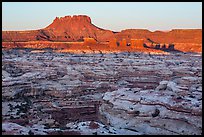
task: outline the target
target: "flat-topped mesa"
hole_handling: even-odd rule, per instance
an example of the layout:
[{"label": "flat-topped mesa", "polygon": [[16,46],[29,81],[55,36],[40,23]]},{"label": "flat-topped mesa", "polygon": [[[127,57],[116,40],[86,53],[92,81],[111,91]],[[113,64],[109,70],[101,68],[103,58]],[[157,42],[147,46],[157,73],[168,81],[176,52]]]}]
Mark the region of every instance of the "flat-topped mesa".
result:
[{"label": "flat-topped mesa", "polygon": [[61,17],[56,17],[54,21],[57,20],[62,20],[60,21],[65,20],[71,20],[69,19],[76,20],[86,20],[90,22],[91,24],[91,20],[89,16],[85,15],[75,15],[71,16],[67,16]]},{"label": "flat-topped mesa", "polygon": [[[87,40],[90,45],[90,39],[94,40],[96,41],[92,42],[92,46],[94,42],[98,44],[103,44],[109,42],[109,46],[113,49],[123,47],[123,49],[128,48],[132,45],[133,47],[141,49],[144,45],[153,47],[157,44],[165,45],[171,43],[175,45],[175,49],[186,52],[191,51],[202,52],[202,29],[174,29],[167,31],[150,31],[147,29],[126,29],[116,33],[110,30],[103,29],[92,24],[90,16],[85,15],[74,15],[72,16],[56,17],[51,24],[44,28],[36,30],[20,31],[2,31],[2,42],[21,42],[40,41],[63,42],[80,42],[84,41],[86,46]],[[138,39],[143,39],[143,41],[138,41]],[[137,39],[136,41],[133,39]],[[8,45],[4,45],[5,47]],[[124,45],[129,45],[127,46]]]},{"label": "flat-topped mesa", "polygon": [[47,27],[44,29],[52,29],[56,27],[57,26],[66,27],[64,26],[69,27],[70,23],[78,23],[82,24],[83,23],[87,23],[91,24],[91,18],[89,16],[85,15],[75,15],[73,16],[57,17],[54,19],[52,24],[51,24]]},{"label": "flat-topped mesa", "polygon": [[91,19],[89,16],[85,15],[74,15],[72,16],[56,17],[51,24],[46,27],[45,28],[33,31],[25,31],[25,33],[21,33],[17,31],[11,32],[12,31],[6,32],[3,31],[2,41],[7,41],[43,41],[48,41],[67,42],[76,42],[83,41],[83,38],[92,38],[99,42],[104,42],[109,40],[109,39],[114,37],[114,33],[110,30],[106,30],[99,27],[91,23]]},{"label": "flat-topped mesa", "polygon": [[150,33],[152,32],[147,29],[126,29],[121,31],[122,32],[133,32],[146,33]]},{"label": "flat-topped mesa", "polygon": [[85,15],[73,15],[75,16],[56,17],[52,23],[43,30],[49,31],[52,35],[53,33],[55,37],[51,37],[50,39],[52,39],[54,41],[82,41],[84,37],[85,38],[92,38],[97,40],[98,41],[105,41],[110,38],[108,37],[113,37],[114,35],[112,31],[103,29],[98,27],[91,23],[91,19],[89,16]]},{"label": "flat-topped mesa", "polygon": [[69,16],[61,17],[60,19],[64,20],[62,19],[67,19],[78,20],[76,21],[81,20],[83,21],[84,20],[89,22],[90,24],[91,22],[91,18],[89,16],[85,15],[72,15],[74,16]]},{"label": "flat-topped mesa", "polygon": [[144,39],[146,43],[150,41],[147,40],[147,38],[149,38],[153,40],[158,43],[190,43],[201,44],[202,42],[202,29],[173,29],[169,31],[158,31],[158,30],[153,32],[146,29],[125,29],[127,30],[123,30],[119,33],[115,34],[115,36],[118,40],[122,40],[124,37],[129,42],[131,38],[136,39]]}]

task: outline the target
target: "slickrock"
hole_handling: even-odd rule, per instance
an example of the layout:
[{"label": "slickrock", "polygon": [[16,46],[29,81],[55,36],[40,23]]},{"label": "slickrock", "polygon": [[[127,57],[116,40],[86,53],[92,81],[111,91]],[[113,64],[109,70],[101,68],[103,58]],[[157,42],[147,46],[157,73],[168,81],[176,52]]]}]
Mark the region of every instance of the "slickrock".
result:
[{"label": "slickrock", "polygon": [[158,134],[158,131],[161,131],[160,134],[180,134],[187,135],[202,134],[202,110],[193,105],[196,104],[202,105],[202,102],[197,100],[189,100],[188,97],[174,98],[179,95],[174,93],[171,94],[172,91],[167,90],[162,92],[156,92],[153,90],[140,90],[135,93],[134,90],[127,88],[122,88],[124,89],[119,89],[115,91],[105,93],[103,99],[108,102],[101,105],[101,113],[103,113],[108,120],[110,125],[115,127],[122,128],[131,128],[137,131],[142,134]]},{"label": "slickrock", "polygon": [[202,54],[186,53],[154,54],[150,53],[132,52],[92,53],[64,53],[56,52],[45,49],[44,52],[30,52],[33,50],[21,49],[4,49],[2,52],[2,124],[3,129],[2,134],[32,134],[36,135],[53,134],[65,135],[72,134],[83,134],[90,135],[111,134],[156,135],[160,134],[169,135],[173,134],[192,135],[202,135]]}]

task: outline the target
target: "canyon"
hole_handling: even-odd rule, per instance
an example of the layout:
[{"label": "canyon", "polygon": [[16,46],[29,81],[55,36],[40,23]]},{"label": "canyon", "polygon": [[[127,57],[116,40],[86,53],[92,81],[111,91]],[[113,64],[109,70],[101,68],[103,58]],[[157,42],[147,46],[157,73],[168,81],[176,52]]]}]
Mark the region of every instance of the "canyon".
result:
[{"label": "canyon", "polygon": [[202,134],[202,56],[198,54],[186,53],[157,54],[153,53],[131,52],[91,53],[61,53],[48,50],[35,52],[23,49],[11,49],[2,51],[2,134],[24,134],[47,135],[51,134],[66,135],[72,134],[76,135],[80,134],[91,135],[100,134],[104,135],[113,134],[152,135],[156,135],[160,134],[167,135],[198,135]]}]

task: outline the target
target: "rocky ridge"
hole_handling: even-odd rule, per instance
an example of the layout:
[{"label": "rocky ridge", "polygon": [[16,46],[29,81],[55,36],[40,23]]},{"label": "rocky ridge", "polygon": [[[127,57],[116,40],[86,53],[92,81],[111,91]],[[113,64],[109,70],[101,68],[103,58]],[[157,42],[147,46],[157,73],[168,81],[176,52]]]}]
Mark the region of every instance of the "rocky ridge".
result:
[{"label": "rocky ridge", "polygon": [[153,32],[149,31],[150,30],[136,29],[129,29],[123,30],[120,32],[114,32],[110,30],[106,30],[96,26],[92,24],[91,19],[89,16],[85,15],[73,15],[75,16],[56,17],[52,23],[46,27],[38,30],[26,31],[2,31],[2,41],[34,41],[38,40],[53,41],[66,41],[66,42],[70,41],[74,42],[79,41],[83,41],[83,38],[88,37],[93,38],[100,42],[108,41],[113,38],[118,38],[116,39],[120,40],[124,38],[128,40],[131,38],[142,38],[146,40],[148,38],[160,43],[192,43],[201,44],[202,42],[202,29],[174,29],[168,32],[157,31]]}]

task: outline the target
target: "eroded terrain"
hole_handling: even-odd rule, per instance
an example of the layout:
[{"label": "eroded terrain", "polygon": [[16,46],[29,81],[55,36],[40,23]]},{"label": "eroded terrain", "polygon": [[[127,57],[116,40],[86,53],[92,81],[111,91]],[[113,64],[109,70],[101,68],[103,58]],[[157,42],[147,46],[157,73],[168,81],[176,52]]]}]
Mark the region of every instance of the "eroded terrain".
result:
[{"label": "eroded terrain", "polygon": [[202,58],[201,54],[183,53],[157,54],[131,53],[127,52],[117,53],[92,53],[88,54],[60,53],[50,51],[36,52],[20,49],[2,50],[2,134],[34,134],[45,135],[62,134],[66,135],[71,134],[86,134],[90,135],[103,134],[122,134],[145,135],[156,135],[160,134],[169,135],[179,134],[190,135],[198,135],[202,134]]}]

